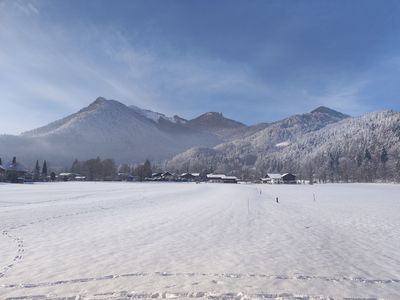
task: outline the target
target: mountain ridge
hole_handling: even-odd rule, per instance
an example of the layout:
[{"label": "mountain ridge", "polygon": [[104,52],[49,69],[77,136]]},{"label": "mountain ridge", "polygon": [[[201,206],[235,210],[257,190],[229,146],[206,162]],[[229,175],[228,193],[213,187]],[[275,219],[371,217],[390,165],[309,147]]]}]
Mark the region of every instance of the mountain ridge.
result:
[{"label": "mountain ridge", "polygon": [[[176,115],[171,116],[134,106],[128,106],[116,100],[109,100],[103,97],[98,97],[89,105],[70,115],[41,127],[25,132],[18,136],[6,135],[0,136],[0,156],[17,156],[22,160],[33,162],[37,159],[45,159],[53,165],[69,166],[74,159],[86,159],[98,156],[115,159],[117,163],[137,163],[147,159],[160,163],[165,162],[165,167],[172,170],[196,171],[213,166],[213,168],[222,172],[231,173],[238,170],[269,169],[278,170],[280,166],[299,168],[306,161],[302,157],[314,152],[313,146],[319,149],[324,148],[320,144],[327,144],[331,142],[322,138],[324,134],[329,135],[329,128],[338,128],[347,122],[358,129],[358,125],[348,120],[357,119],[322,105],[307,113],[294,115],[274,122],[249,125],[227,118],[221,112],[207,112],[191,119],[186,119]],[[351,135],[343,134],[343,142],[338,138],[338,143],[350,144]],[[387,141],[398,141],[393,138],[396,131],[389,131]],[[376,121],[372,130],[383,130],[383,125]],[[395,119],[389,112],[382,112],[386,116]],[[387,147],[393,156],[394,150],[389,144]],[[364,135],[373,137],[373,133],[366,131]],[[379,141],[381,145],[386,145],[384,141]],[[307,149],[308,153],[301,151],[301,149]],[[285,164],[281,161],[291,162]]]}]

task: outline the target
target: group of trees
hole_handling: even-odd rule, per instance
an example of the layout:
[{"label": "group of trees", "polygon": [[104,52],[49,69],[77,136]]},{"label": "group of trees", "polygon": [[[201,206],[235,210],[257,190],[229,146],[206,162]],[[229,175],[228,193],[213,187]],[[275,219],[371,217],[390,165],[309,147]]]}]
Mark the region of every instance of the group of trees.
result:
[{"label": "group of trees", "polygon": [[127,164],[123,164],[118,168],[113,159],[107,159],[101,160],[99,156],[97,158],[84,161],[75,160],[70,168],[70,172],[79,174],[86,177],[86,179],[90,181],[97,180],[114,180],[118,179],[118,173],[122,173],[126,175],[130,175],[137,176],[139,180],[143,180],[147,177],[150,177],[152,173],[152,167],[150,161],[146,160],[143,164],[140,164],[135,166],[131,166]]},{"label": "group of trees", "polygon": [[[45,159],[41,168],[38,160],[37,159],[35,167],[33,171],[33,180],[36,181],[47,181],[48,179],[48,172],[47,163]],[[53,180],[55,179],[55,175],[53,171],[51,174],[51,180]]]},{"label": "group of trees", "polygon": [[82,174],[80,175],[86,176],[86,179],[91,181],[96,180],[111,180],[115,179],[117,172],[117,168],[115,162],[111,159],[107,159],[101,160],[98,156],[97,158],[84,161],[75,160],[72,165],[70,171],[73,173]]},{"label": "group of trees", "polygon": [[328,152],[318,155],[312,159],[302,164],[299,169],[301,175],[305,178],[312,180],[317,179],[323,182],[358,182],[393,181],[400,182],[400,152],[389,155],[385,147],[379,149],[371,150],[369,148],[361,149],[352,155],[338,152]]}]

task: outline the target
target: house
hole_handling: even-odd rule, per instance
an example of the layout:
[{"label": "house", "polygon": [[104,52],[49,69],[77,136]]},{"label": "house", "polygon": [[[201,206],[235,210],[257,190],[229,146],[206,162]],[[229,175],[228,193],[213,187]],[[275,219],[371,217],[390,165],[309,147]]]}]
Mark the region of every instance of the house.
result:
[{"label": "house", "polygon": [[282,179],[283,183],[288,184],[296,184],[297,182],[296,176],[294,174],[288,173],[286,173],[282,175]]},{"label": "house", "polygon": [[265,177],[260,180],[264,183],[273,184],[295,184],[296,182],[296,176],[290,173],[279,174],[277,173],[267,173]]},{"label": "house", "polygon": [[6,167],[5,167],[1,165],[0,166],[0,182],[3,181],[5,181],[6,177],[6,171],[7,173]]},{"label": "house", "polygon": [[238,178],[235,176],[225,176],[222,178],[222,182],[225,183],[236,183],[238,182]]},{"label": "house", "polygon": [[206,178],[208,182],[218,183],[222,183],[222,178],[226,175],[222,174],[214,174],[210,173],[212,174],[208,174],[207,173]]},{"label": "house", "polygon": [[4,166],[0,165],[0,180],[4,178],[5,178],[6,174],[6,168]]},{"label": "house", "polygon": [[[63,172],[58,175],[58,180],[61,181],[73,181],[77,179],[76,177],[82,177],[80,174],[67,172]],[[82,178],[78,178],[80,179]]]},{"label": "house", "polygon": [[218,183],[237,183],[238,180],[237,177],[233,176],[227,176],[224,174],[207,174],[206,177],[209,182]]},{"label": "house", "polygon": [[199,181],[200,179],[200,173],[183,173],[178,177],[182,180],[185,181]]},{"label": "house", "polygon": [[261,179],[263,183],[274,184],[279,184],[283,183],[282,179],[281,174],[275,173],[267,173],[265,177]]},{"label": "house", "polygon": [[25,182],[25,177],[29,174],[25,167],[21,164],[17,162],[15,157],[14,157],[12,162],[8,163],[6,167],[5,166],[6,172],[6,178],[11,182],[17,183],[15,182],[21,183]]},{"label": "house", "polygon": [[167,172],[162,173],[161,176],[164,181],[171,181],[175,180],[176,177],[175,174],[173,174],[167,171]]}]

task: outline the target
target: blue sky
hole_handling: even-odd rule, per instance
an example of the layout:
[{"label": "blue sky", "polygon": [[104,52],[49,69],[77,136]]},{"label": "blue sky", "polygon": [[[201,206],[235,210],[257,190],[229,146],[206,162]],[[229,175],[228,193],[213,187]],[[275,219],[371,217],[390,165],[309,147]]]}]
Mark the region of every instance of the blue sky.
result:
[{"label": "blue sky", "polygon": [[277,120],[290,115],[310,111],[321,104],[351,115],[359,115],[366,112],[389,109],[400,110],[400,1],[335,0],[302,1],[220,1],[158,1],[44,0],[0,0],[0,133],[16,134],[48,123],[78,110],[101,96],[165,113],[190,118],[207,111],[217,111],[247,124]]}]

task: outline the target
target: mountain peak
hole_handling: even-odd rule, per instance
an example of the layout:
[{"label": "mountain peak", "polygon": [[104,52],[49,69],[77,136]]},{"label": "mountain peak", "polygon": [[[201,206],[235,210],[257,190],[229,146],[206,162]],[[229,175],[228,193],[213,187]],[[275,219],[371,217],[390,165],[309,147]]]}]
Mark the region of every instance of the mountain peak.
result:
[{"label": "mountain peak", "polygon": [[346,118],[349,117],[349,116],[337,111],[327,107],[323,106],[319,106],[319,107],[311,111],[311,114],[321,113],[323,114],[327,114],[338,117],[342,118]]},{"label": "mountain peak", "polygon": [[226,118],[225,118],[223,114],[219,112],[208,112],[199,116],[194,119],[190,120],[190,122],[195,123],[205,123],[210,126],[210,123],[208,122],[212,122],[214,126],[215,125],[225,125],[229,123],[230,125],[235,126],[245,126],[245,125],[239,122]]},{"label": "mountain peak", "polygon": [[187,122],[187,124],[190,128],[215,134],[224,137],[228,136],[232,133],[241,128],[247,127],[246,125],[231,119],[224,117],[222,113],[216,112],[207,112]]},{"label": "mountain peak", "polygon": [[107,99],[103,97],[100,96],[99,98],[98,96],[94,102],[95,103],[102,103],[107,102]]},{"label": "mountain peak", "polygon": [[202,114],[195,118],[198,119],[220,119],[224,118],[222,113],[214,112],[207,112]]}]

